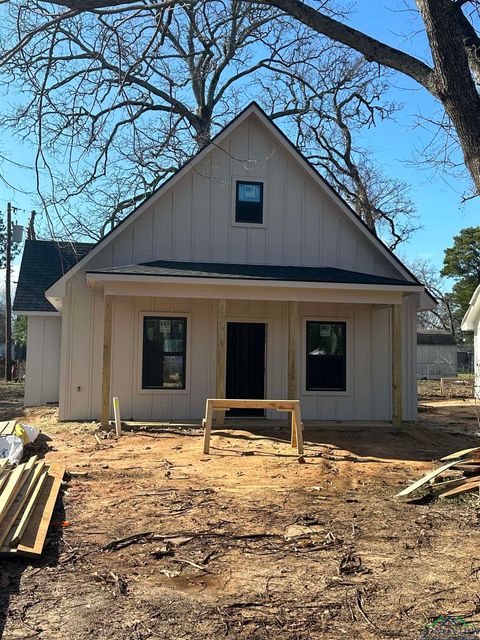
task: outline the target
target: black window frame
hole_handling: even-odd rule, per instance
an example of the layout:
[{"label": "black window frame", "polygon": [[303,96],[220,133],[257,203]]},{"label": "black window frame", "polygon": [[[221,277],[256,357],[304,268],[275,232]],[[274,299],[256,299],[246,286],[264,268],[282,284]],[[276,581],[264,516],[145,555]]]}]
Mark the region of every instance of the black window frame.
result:
[{"label": "black window frame", "polygon": [[[306,320],[305,341],[305,392],[315,392],[319,393],[323,392],[332,393],[347,393],[347,375],[348,369],[347,365],[348,353],[348,325],[346,321],[336,320]],[[344,338],[344,348],[342,373],[343,383],[341,386],[328,386],[316,387],[310,384],[309,383],[309,374],[310,370],[308,361],[309,357],[309,325],[336,325],[343,326]],[[320,358],[333,356],[324,356],[321,355],[313,357]]]},{"label": "black window frame", "polygon": [[[260,225],[264,225],[264,184],[262,181],[242,180],[236,180],[235,197],[235,223],[239,224]],[[260,187],[260,203],[251,203],[243,201],[240,201],[239,197],[241,185],[252,185]],[[242,209],[244,209],[243,214],[250,212],[251,213],[259,209],[260,216],[260,220],[244,219],[238,219],[242,214]]]},{"label": "black window frame", "polygon": [[[141,386],[142,390],[152,390],[179,391],[186,389],[187,369],[187,344],[188,318],[183,316],[174,316],[150,314],[145,314],[143,317],[142,329],[143,333],[142,338],[142,365],[141,374],[142,372]],[[146,325],[147,321],[152,319],[160,321],[166,320],[171,321],[180,321],[184,323],[183,336],[183,349],[180,351],[163,351],[162,357],[169,356],[182,356],[183,360],[183,370],[182,385],[178,386],[154,385],[145,385],[145,349],[147,345],[146,332]]]}]

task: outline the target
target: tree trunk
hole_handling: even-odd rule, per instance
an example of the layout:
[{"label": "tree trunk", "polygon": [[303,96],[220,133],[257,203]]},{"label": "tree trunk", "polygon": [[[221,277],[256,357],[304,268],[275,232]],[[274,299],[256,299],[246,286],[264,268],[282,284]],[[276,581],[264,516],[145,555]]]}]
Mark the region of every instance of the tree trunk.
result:
[{"label": "tree trunk", "polygon": [[247,0],[254,4],[262,4],[275,7],[282,10],[314,30],[363,54],[367,60],[373,61],[402,73],[412,78],[424,87],[441,102],[455,129],[463,153],[466,166],[469,171],[478,193],[480,194],[480,97],[477,91],[468,62],[465,37],[466,30],[462,18],[458,13],[461,9],[461,4],[454,5],[453,0],[415,0],[421,13],[429,41],[434,65],[433,69],[420,60],[346,25],[328,16],[299,0]]},{"label": "tree trunk", "polygon": [[471,73],[465,48],[461,26],[451,0],[415,0],[425,24],[434,63],[434,83],[436,95],[443,105],[456,131],[463,152],[465,163],[475,183],[477,192],[480,193],[480,98]]}]

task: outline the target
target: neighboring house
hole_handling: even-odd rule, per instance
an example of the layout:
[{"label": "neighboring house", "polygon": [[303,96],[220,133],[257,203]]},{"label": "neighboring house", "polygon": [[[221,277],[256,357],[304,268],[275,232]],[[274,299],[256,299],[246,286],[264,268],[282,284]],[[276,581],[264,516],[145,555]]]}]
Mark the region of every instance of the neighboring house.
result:
[{"label": "neighboring house", "polygon": [[[251,105],[228,125],[211,142],[44,292],[57,312],[56,339],[58,344],[61,318],[60,418],[65,420],[108,419],[112,396],[119,396],[123,418],[141,420],[199,419],[203,414],[207,397],[300,398],[304,419],[383,421],[415,420],[417,409],[416,380],[416,312],[435,305],[421,283],[371,232],[255,103]],[[28,359],[44,362],[50,352],[29,334]],[[17,295],[22,296],[23,282],[21,277]]]},{"label": "neighboring house", "polygon": [[61,277],[94,246],[93,244],[68,242],[62,243],[49,240],[26,240],[22,260],[13,307],[15,315],[26,315],[28,319],[24,406],[36,406],[59,402],[60,353],[61,348],[62,316],[45,297],[45,290]]},{"label": "neighboring house", "polygon": [[480,399],[480,284],[476,289],[470,301],[469,307],[463,319],[461,327],[462,331],[473,331],[474,335],[474,393],[475,397]]},{"label": "neighboring house", "polygon": [[452,377],[456,376],[458,372],[457,357],[457,348],[454,336],[450,332],[433,329],[431,330],[418,330],[417,335],[417,378],[422,379],[438,379],[444,377]]}]

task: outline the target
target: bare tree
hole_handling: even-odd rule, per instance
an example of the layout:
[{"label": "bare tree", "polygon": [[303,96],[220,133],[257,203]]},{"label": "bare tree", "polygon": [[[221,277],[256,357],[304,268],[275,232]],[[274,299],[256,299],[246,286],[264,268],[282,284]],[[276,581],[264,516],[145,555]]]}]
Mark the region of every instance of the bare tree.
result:
[{"label": "bare tree", "polygon": [[417,317],[418,327],[424,329],[441,329],[449,332],[458,337],[461,332],[461,318],[456,313],[449,296],[448,285],[445,278],[441,276],[440,272],[430,260],[426,259],[418,259],[408,265],[419,280],[424,283],[436,299],[438,303],[437,307],[431,310],[419,313]]},{"label": "bare tree", "polygon": [[[104,233],[210,139],[213,133],[237,111],[247,96],[256,98],[266,110],[296,136],[297,144],[342,193],[374,232],[378,232],[393,249],[414,231],[414,208],[405,183],[389,179],[355,143],[355,133],[396,112],[393,105],[382,103],[387,86],[374,67],[328,39],[312,35],[308,28],[267,8],[260,9],[239,0],[185,0],[175,8],[173,3],[119,3],[107,9],[95,2],[87,13],[74,6],[59,14],[42,11],[43,2],[9,3],[15,32],[3,41],[17,43],[1,52],[4,75],[13,83],[22,83],[29,99],[3,116],[2,124],[38,141],[37,170],[47,170],[51,184],[49,197],[41,187],[45,208],[61,207],[57,218],[64,226],[64,234],[95,237]],[[62,176],[54,168],[67,164],[68,172]]]},{"label": "bare tree", "polygon": [[381,237],[392,250],[402,242],[406,241],[418,227],[416,223],[416,208],[409,194],[409,187],[404,181],[391,178],[375,163],[367,149],[360,148],[355,141],[357,135],[362,129],[374,126],[377,119],[392,118],[401,105],[387,101],[388,89],[385,78],[379,77],[377,70],[357,56],[343,50],[343,58],[337,50],[335,58],[321,76],[308,65],[302,65],[301,81],[293,81],[290,77],[280,74],[268,85],[264,85],[263,98],[271,103],[273,114],[277,108],[280,114],[293,112],[286,126],[294,132],[297,145],[345,198],[373,232]]},{"label": "bare tree", "polygon": [[422,19],[430,47],[431,63],[427,63],[405,52],[390,46],[350,26],[344,21],[331,16],[321,7],[317,9],[299,0],[247,0],[255,4],[259,3],[280,9],[316,31],[359,52],[369,61],[373,61],[410,77],[430,92],[441,104],[456,133],[462,151],[465,164],[469,171],[476,188],[476,192],[480,194],[480,97],[477,84],[480,67],[480,40],[470,14],[478,14],[480,3],[476,0],[414,0]]},{"label": "bare tree", "polygon": [[[408,76],[429,91],[442,105],[449,120],[453,126],[463,153],[464,160],[478,193],[480,192],[480,99],[477,82],[480,71],[480,39],[471,16],[478,15],[480,3],[476,0],[414,0],[421,16],[430,47],[431,62],[427,63],[420,59],[349,26],[346,21],[331,13],[329,3],[324,1],[314,7],[300,0],[244,0],[254,5],[264,5],[278,9],[319,33],[347,46],[362,54],[367,61],[372,61]],[[90,12],[98,15],[123,12],[144,6],[136,0],[59,0],[50,3],[65,10],[51,20],[58,20],[79,12]],[[151,0],[145,3],[159,12],[175,4],[182,4],[184,0]]]},{"label": "bare tree", "polygon": [[[252,6],[238,0],[186,0],[174,10],[162,3],[133,5],[125,12],[119,4],[114,10],[84,14],[72,8],[58,15],[47,13],[42,2],[24,3],[19,0],[9,4],[11,29],[2,40],[1,67],[8,81],[22,87],[26,100],[2,116],[1,124],[15,129],[22,137],[37,140],[37,181],[42,170],[50,176],[50,197],[45,196],[45,184],[41,190],[45,208],[61,205],[65,230],[93,236],[105,233],[125,212],[152,192],[164,179],[210,139],[213,133],[238,111],[246,96],[253,95],[255,78],[282,68],[293,76],[295,67],[307,60],[321,69],[322,52],[333,47],[328,41],[311,43],[311,36],[304,27],[286,19],[278,19],[276,11]],[[78,213],[78,197],[90,203],[91,217]],[[55,168],[67,165],[68,172],[62,176]],[[4,46],[15,41],[13,48]]]}]

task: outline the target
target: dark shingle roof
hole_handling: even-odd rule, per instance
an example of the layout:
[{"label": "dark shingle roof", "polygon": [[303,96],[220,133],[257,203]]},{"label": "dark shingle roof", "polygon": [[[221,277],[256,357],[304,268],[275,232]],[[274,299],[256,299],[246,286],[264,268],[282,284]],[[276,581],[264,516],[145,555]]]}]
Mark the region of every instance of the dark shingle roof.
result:
[{"label": "dark shingle roof", "polygon": [[419,330],[417,333],[417,345],[455,345],[456,343],[454,335],[445,331],[437,330]]},{"label": "dark shingle roof", "polygon": [[418,282],[410,282],[406,280],[391,278],[345,270],[331,267],[309,267],[244,264],[165,261],[163,260],[136,265],[129,265],[102,269],[86,272],[98,274],[115,274],[149,276],[216,278],[287,281],[308,282],[386,285],[418,286]]},{"label": "dark shingle roof", "polygon": [[15,311],[55,312],[56,310],[45,297],[45,291],[57,280],[81,259],[94,245],[89,243],[59,242],[52,240],[26,240],[24,248],[18,282],[13,307]]}]

